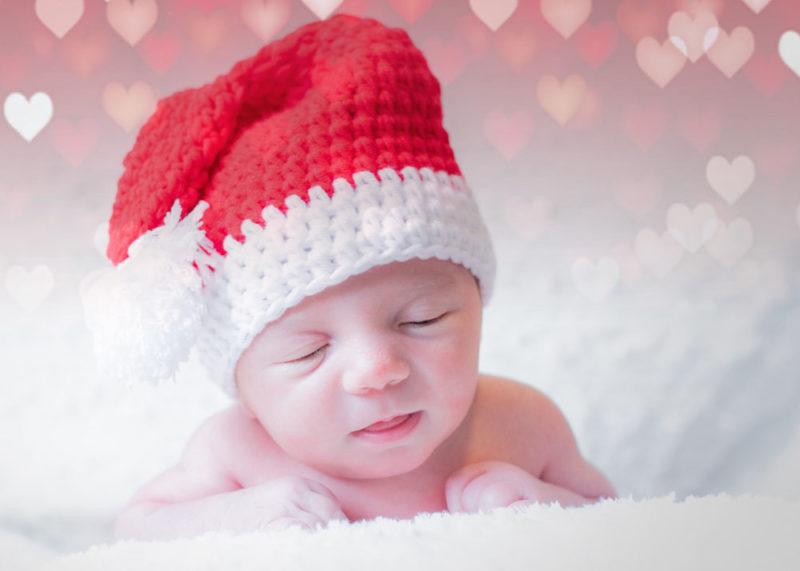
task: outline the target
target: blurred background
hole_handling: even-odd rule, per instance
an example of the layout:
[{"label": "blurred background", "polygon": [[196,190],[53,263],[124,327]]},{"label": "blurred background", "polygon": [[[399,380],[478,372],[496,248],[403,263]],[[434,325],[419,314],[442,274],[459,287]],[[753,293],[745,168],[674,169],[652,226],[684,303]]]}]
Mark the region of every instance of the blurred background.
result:
[{"label": "blurred background", "polygon": [[108,540],[108,522],[137,486],[176,461],[188,437],[203,419],[230,402],[189,362],[176,381],[157,388],[119,386],[97,377],[79,294],[81,279],[104,266],[105,233],[123,158],[159,97],[210,81],[266,43],[316,19],[343,12],[373,17],[409,32],[442,82],[445,120],[458,161],[481,206],[494,239],[499,262],[497,292],[486,310],[482,369],[539,386],[565,411],[584,454],[607,474],[624,497],[754,493],[800,499],[800,69],[800,5],[792,0],[236,0],[0,0],[0,227],[0,528],[16,531],[61,551]]}]

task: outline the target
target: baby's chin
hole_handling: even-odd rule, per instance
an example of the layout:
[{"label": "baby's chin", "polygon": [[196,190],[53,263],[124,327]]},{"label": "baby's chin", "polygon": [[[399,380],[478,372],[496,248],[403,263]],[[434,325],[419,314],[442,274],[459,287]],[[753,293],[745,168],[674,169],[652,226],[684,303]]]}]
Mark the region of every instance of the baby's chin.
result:
[{"label": "baby's chin", "polygon": [[424,458],[416,462],[387,462],[377,461],[367,465],[363,464],[355,467],[340,468],[335,474],[329,472],[329,474],[341,479],[368,481],[366,480],[385,480],[410,474],[422,466],[428,458]]},{"label": "baby's chin", "polygon": [[391,478],[409,474],[422,467],[433,454],[437,446],[424,447],[417,445],[412,447],[367,451],[359,450],[349,458],[340,457],[335,464],[322,465],[318,464],[311,467],[329,476],[342,479],[355,480],[374,480]]}]

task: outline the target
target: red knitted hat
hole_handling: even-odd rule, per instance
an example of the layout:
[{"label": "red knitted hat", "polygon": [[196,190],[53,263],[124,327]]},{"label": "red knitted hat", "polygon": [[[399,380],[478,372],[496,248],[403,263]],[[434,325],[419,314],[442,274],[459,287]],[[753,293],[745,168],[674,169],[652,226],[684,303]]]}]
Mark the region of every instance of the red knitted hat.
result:
[{"label": "red knitted hat", "polygon": [[110,222],[108,256],[117,269],[91,281],[86,303],[101,365],[112,376],[157,379],[170,376],[195,344],[213,377],[233,393],[233,371],[239,356],[261,329],[302,299],[374,266],[400,260],[435,257],[463,264],[478,278],[486,299],[493,279],[494,259],[487,231],[456,163],[442,124],[440,89],[423,56],[402,29],[390,29],[373,20],[341,15],[303,27],[262,49],[208,85],[178,92],[162,100],[126,157]]}]

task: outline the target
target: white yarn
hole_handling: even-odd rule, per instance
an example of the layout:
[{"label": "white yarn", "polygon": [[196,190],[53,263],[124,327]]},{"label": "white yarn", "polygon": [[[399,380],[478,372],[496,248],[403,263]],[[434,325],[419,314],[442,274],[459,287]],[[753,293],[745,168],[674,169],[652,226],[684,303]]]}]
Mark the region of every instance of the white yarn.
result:
[{"label": "white yarn", "polygon": [[320,187],[310,188],[308,202],[295,195],[286,198],[286,214],[272,205],[262,210],[263,223],[247,220],[240,225],[244,238],[241,242],[228,235],[224,242],[225,258],[207,284],[205,293],[209,312],[199,341],[200,355],[211,375],[230,395],[235,396],[233,373],[237,359],[264,326],[307,297],[377,265],[414,258],[438,258],[462,264],[479,278],[484,300],[488,300],[494,273],[494,257],[488,233],[472,195],[461,177],[425,168],[405,167],[399,173],[389,167],[377,173],[361,172],[353,176],[355,187],[342,177],[333,182],[334,193],[331,197]]},{"label": "white yarn", "polygon": [[287,197],[285,214],[273,205],[263,208],[261,221],[246,220],[241,224],[242,242],[229,236],[223,241],[224,257],[216,253],[200,225],[208,204],[202,201],[182,220],[180,203],[176,200],[163,225],[144,234],[128,248],[129,257],[115,268],[97,272],[85,280],[83,297],[87,321],[94,334],[96,357],[101,374],[130,382],[145,380],[153,382],[173,377],[195,344],[210,375],[229,394],[235,397],[234,370],[237,359],[263,327],[305,298],[378,265],[415,258],[437,258],[465,265],[479,280],[485,302],[489,298],[494,274],[494,256],[487,230],[471,193],[461,177],[424,168],[405,167],[399,173],[389,167],[376,173],[362,172],[353,175],[354,186],[342,178],[334,180],[332,197],[318,186],[308,190],[308,201],[297,195]]},{"label": "white yarn", "polygon": [[82,285],[83,303],[87,322],[94,335],[94,346],[98,367],[102,375],[129,382],[145,380],[152,382],[173,378],[180,364],[186,360],[200,330],[206,305],[202,293],[204,280],[211,276],[213,246],[201,228],[202,216],[209,204],[202,201],[182,220],[180,201],[176,200],[161,226],[143,234],[128,249],[128,258],[117,266],[94,273]]}]

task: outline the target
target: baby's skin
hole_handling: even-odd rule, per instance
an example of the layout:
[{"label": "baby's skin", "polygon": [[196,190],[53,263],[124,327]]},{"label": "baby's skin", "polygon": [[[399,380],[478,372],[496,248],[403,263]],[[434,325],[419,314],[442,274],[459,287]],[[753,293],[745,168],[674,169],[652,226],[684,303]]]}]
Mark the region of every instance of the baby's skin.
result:
[{"label": "baby's skin", "polygon": [[235,373],[240,402],[207,420],[193,436],[178,464],[143,487],[116,521],[116,534],[120,538],[163,539],[191,536],[214,530],[245,531],[277,529],[293,525],[312,527],[336,519],[353,521],[378,517],[409,518],[423,512],[469,512],[527,502],[557,503],[573,507],[615,495],[606,478],[581,456],[565,418],[551,400],[529,385],[478,373],[482,305],[480,291],[471,272],[449,261],[415,259],[376,267],[307,298],[264,329],[239,359]]}]

